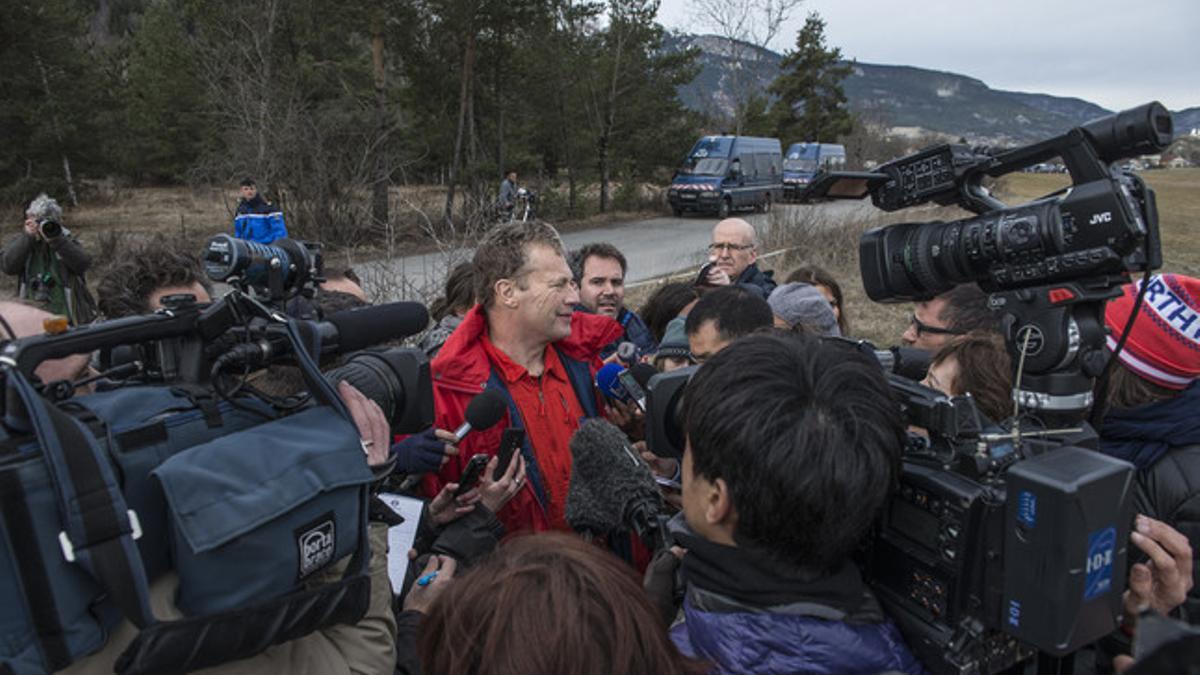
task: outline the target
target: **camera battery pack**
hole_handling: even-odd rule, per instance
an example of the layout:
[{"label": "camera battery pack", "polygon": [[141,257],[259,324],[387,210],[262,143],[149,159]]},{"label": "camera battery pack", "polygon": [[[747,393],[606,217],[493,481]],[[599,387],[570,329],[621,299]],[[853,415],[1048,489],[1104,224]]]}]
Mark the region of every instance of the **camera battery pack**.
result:
[{"label": "camera battery pack", "polygon": [[1068,446],[1014,464],[1005,476],[1007,489],[1005,522],[1004,587],[1001,622],[1007,633],[1048,653],[1061,657],[1116,630],[1127,573],[1127,548],[1134,517],[1134,466],[1091,450]]}]

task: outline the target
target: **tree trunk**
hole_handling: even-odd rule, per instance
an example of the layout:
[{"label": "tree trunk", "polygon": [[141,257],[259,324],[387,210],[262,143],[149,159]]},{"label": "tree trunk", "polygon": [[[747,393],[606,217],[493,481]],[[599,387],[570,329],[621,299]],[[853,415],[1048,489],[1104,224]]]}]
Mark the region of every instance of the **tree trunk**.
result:
[{"label": "tree trunk", "polygon": [[44,63],[38,54],[34,56],[42,82],[47,106],[51,111],[51,123],[53,132],[62,154],[62,161],[69,202],[73,207],[78,206],[77,194],[74,187],[72,174],[69,159],[66,152],[66,142],[62,130],[57,110],[56,110],[47,72]]},{"label": "tree trunk", "polygon": [[386,225],[389,221],[388,187],[390,182],[387,147],[386,72],[384,52],[383,16],[377,11],[372,19],[371,34],[372,57],[374,69],[376,136],[374,145],[375,161],[375,174],[372,188],[372,217],[376,225]]},{"label": "tree trunk", "polygon": [[473,71],[473,64],[475,56],[475,36],[473,29],[466,34],[461,78],[459,114],[453,156],[447,181],[448,185],[444,217],[445,223],[449,226],[453,226],[453,206],[457,179],[460,171],[462,156],[462,148],[467,117],[470,90],[469,84]]}]

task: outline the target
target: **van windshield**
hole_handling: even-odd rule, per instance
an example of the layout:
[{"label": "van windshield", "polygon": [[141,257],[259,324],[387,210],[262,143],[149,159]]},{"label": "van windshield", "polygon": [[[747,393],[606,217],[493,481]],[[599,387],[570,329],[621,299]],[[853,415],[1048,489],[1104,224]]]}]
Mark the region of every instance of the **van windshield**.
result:
[{"label": "van windshield", "polygon": [[817,159],[801,158],[794,159],[790,158],[784,161],[783,167],[785,171],[791,171],[811,173],[815,172],[817,168]]},{"label": "van windshield", "polygon": [[690,166],[685,165],[681,172],[685,174],[719,176],[724,176],[727,170],[728,160],[721,158],[707,158],[697,160]]}]

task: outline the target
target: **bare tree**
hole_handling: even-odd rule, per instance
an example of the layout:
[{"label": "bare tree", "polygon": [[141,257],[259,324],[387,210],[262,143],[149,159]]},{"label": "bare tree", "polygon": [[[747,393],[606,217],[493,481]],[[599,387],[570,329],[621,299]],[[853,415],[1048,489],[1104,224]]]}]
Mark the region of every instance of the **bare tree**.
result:
[{"label": "bare tree", "polygon": [[701,19],[701,24],[714,32],[725,43],[726,51],[723,55],[734,99],[734,125],[736,134],[742,133],[747,107],[759,87],[756,74],[763,53],[778,35],[783,26],[804,0],[692,0],[692,4]]}]

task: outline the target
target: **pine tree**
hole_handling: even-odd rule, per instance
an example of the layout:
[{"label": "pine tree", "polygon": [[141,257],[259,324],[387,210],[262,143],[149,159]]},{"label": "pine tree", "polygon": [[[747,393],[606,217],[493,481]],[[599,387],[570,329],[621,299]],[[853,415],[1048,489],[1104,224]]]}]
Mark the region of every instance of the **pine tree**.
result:
[{"label": "pine tree", "polygon": [[842,80],[851,73],[852,65],[842,62],[840,49],[826,47],[824,33],[825,23],[816,12],[809,14],[803,27],[797,35],[796,49],[788,54],[781,63],[782,74],[773,82],[768,91],[779,98],[771,108],[778,137],[788,142],[815,141],[831,142],[853,130],[852,117],[846,107],[847,100],[841,85]]}]

